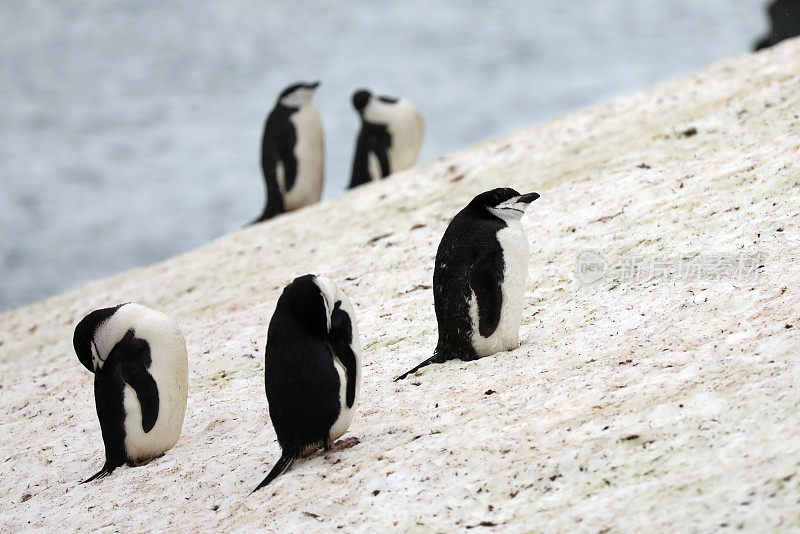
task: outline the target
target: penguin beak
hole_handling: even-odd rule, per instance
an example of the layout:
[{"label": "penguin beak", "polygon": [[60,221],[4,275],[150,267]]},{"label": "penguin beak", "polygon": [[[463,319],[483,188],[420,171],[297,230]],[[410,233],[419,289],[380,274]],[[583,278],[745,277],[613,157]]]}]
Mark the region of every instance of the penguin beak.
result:
[{"label": "penguin beak", "polygon": [[539,194],[535,192],[530,192],[532,193],[525,194],[520,196],[515,202],[529,204],[538,199],[540,196]]},{"label": "penguin beak", "polygon": [[316,90],[319,86],[321,82],[318,80],[308,84],[308,87],[313,90]]}]

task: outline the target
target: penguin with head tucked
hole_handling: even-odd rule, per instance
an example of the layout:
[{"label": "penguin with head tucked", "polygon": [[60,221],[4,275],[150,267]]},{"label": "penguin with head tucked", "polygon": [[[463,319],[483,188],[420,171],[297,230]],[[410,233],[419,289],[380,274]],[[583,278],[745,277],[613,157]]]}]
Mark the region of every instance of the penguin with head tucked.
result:
[{"label": "penguin with head tucked", "polygon": [[345,433],[351,423],[359,397],[361,374],[361,350],[356,320],[352,305],[345,293],[331,280],[309,274],[297,278],[285,288],[279,299],[269,325],[265,357],[265,386],[271,420],[282,450],[281,457],[266,477],[253,491],[265,486],[288,469],[296,459],[305,453],[320,447],[328,450],[333,442]]},{"label": "penguin with head tucked", "polygon": [[416,163],[422,144],[424,133],[424,122],[420,113],[414,105],[406,99],[383,96],[375,97],[368,90],[362,89],[354,93],[352,99],[353,105],[360,117],[362,125],[357,138],[349,189],[371,181],[377,181],[391,174],[411,167]]},{"label": "penguin with head tucked", "polygon": [[186,407],[188,387],[188,359],[185,340],[177,324],[164,314],[134,303],[126,303],[114,307],[95,310],[82,319],[75,328],[73,339],[74,350],[81,363],[94,374],[95,402],[105,448],[106,460],[102,469],[84,482],[105,477],[122,464],[141,465],[163,454],[175,445],[180,435]]},{"label": "penguin with head tucked", "polygon": [[478,195],[454,217],[443,235],[436,256],[433,280],[434,301],[439,337],[433,356],[395,379],[399,380],[430,364],[443,362],[453,359],[472,360],[502,351],[513,350],[518,346],[524,294],[527,281],[529,246],[520,220],[527,206],[539,197],[538,193],[521,194],[511,188],[498,188]]},{"label": "penguin with head tucked", "polygon": [[319,113],[312,99],[319,82],[307,83],[296,83],[283,90],[266,121],[262,138],[261,161],[267,192],[266,204],[260,217],[254,223],[263,221],[279,214],[301,208],[320,201],[322,193],[324,174],[325,151],[323,130]]}]

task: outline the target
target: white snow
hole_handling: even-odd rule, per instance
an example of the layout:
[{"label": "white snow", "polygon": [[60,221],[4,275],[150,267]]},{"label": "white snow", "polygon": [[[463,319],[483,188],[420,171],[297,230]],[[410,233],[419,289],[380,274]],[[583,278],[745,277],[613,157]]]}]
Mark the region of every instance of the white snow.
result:
[{"label": "white snow", "polygon": [[[459,152],[327,202],[230,235],[197,250],[149,267],[131,271],[0,316],[0,399],[4,436],[0,452],[0,492],[6,496],[0,530],[235,530],[372,532],[378,530],[442,531],[495,523],[498,531],[640,529],[713,531],[725,526],[755,531],[797,528],[800,488],[799,299],[797,223],[800,207],[800,39],[765,52],[715,64],[700,73]],[[364,370],[360,404],[348,434],[362,443],[344,451],[307,457],[263,491],[247,496],[279,456],[263,390],[263,350],[268,320],[282,286],[306,271],[332,277],[351,298],[360,323]],[[72,327],[89,309],[132,300],[174,316],[188,341],[191,389],[182,437],[166,455],[143,467],[121,469],[98,483],[76,484],[102,465],[103,446],[93,404],[91,376],[78,362],[71,348]],[[522,220],[532,249],[519,349],[474,361],[428,366],[421,375],[396,384],[390,379],[430,355],[437,339],[430,287],[435,249],[448,221],[475,193],[500,185],[542,193]],[[683,257],[744,253],[760,259],[750,279],[683,279],[667,274],[636,282],[614,270],[589,287],[575,279],[575,259],[584,250],[596,250],[613,265],[633,255]]]}]

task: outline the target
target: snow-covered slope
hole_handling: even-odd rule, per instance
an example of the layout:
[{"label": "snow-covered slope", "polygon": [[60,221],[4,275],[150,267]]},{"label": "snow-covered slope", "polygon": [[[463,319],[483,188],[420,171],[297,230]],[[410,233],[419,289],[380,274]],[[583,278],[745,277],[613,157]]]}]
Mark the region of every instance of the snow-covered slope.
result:
[{"label": "snow-covered slope", "polygon": [[[495,525],[498,530],[597,530],[655,525],[670,530],[799,527],[800,465],[800,297],[796,283],[800,269],[800,40],[791,41],[766,52],[716,64],[701,73],[459,152],[327,202],[236,233],[166,262],[120,275],[0,316],[0,405],[4,435],[0,449],[0,493],[6,496],[0,529],[233,529],[373,531],[377,528],[428,531]],[[362,443],[343,452],[311,455],[266,489],[247,496],[279,456],[263,390],[263,352],[267,323],[282,286],[306,271],[333,277],[355,302],[364,348],[363,398],[349,434]],[[188,341],[191,371],[188,411],[182,437],[174,449],[145,467],[121,469],[105,480],[81,486],[76,483],[101,466],[103,449],[93,404],[91,375],[77,362],[71,347],[72,327],[89,309],[133,300],[176,317]],[[431,354],[437,337],[430,287],[435,249],[448,221],[475,193],[500,185],[542,193],[523,220],[532,247],[520,349],[475,361],[429,366],[420,375],[396,384],[390,379]],[[576,258],[587,249],[604,256],[608,269],[597,283],[586,286],[576,278]],[[682,268],[715,259],[744,261],[748,268],[733,275]],[[634,279],[624,267],[631,258],[658,261],[668,267]]]}]

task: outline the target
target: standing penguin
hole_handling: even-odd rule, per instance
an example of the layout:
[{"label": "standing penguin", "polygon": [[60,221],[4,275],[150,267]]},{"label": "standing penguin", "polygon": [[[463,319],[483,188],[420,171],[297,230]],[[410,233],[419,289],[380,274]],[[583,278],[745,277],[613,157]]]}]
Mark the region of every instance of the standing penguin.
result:
[{"label": "standing penguin", "polygon": [[518,346],[524,294],[527,280],[529,246],[520,220],[527,206],[539,197],[538,193],[521,194],[511,188],[499,188],[479,194],[454,217],[444,234],[437,252],[433,280],[434,299],[439,335],[437,346],[432,357],[395,379],[400,380],[429,364],[444,362],[451,359],[472,360],[501,351],[512,350]]},{"label": "standing penguin", "polygon": [[321,446],[328,450],[333,442],[345,433],[351,423],[359,396],[361,375],[360,343],[355,315],[349,299],[331,280],[309,274],[297,278],[285,288],[278,301],[269,326],[265,357],[265,386],[271,419],[282,451],[281,457],[266,477],[253,491],[258,490],[286,471],[299,456]]},{"label": "standing penguin", "polygon": [[317,109],[312,99],[319,82],[307,83],[297,83],[286,88],[280,95],[274,108],[267,118],[262,139],[261,161],[267,192],[266,205],[260,217],[254,223],[318,202],[322,194],[325,153],[324,138],[321,120]]},{"label": "standing penguin", "polygon": [[106,452],[106,460],[102,469],[83,483],[104,477],[123,464],[142,465],[162,455],[176,444],[180,435],[186,407],[188,387],[187,375],[188,359],[185,340],[177,324],[164,314],[134,303],[126,303],[114,307],[95,310],[82,319],[75,328],[73,344],[77,356],[82,364],[95,375],[94,386],[96,407]]},{"label": "standing penguin", "polygon": [[375,97],[369,91],[362,89],[355,92],[352,97],[353,105],[360,117],[362,124],[357,140],[349,189],[368,182],[379,180],[391,174],[411,167],[416,163],[421,147],[424,134],[424,122],[420,113],[410,101],[385,96]]}]

